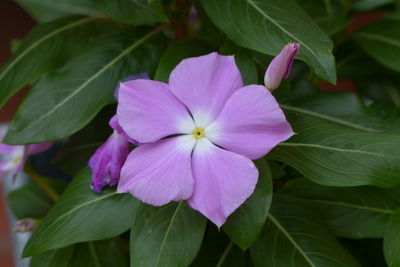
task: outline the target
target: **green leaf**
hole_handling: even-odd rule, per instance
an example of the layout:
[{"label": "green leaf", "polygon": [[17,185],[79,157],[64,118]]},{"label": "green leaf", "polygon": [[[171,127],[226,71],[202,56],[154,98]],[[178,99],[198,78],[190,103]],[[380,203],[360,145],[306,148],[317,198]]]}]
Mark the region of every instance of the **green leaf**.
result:
[{"label": "green leaf", "polygon": [[168,46],[161,58],[155,74],[154,79],[160,81],[164,82],[168,82],[170,73],[176,66],[180,61],[186,58],[191,57],[199,56],[207,54],[213,51],[214,49],[211,45],[203,41],[195,39],[184,39],[173,43]]},{"label": "green leaf", "polygon": [[389,267],[395,267],[400,266],[400,210],[399,210],[394,214],[393,214],[386,229],[384,237],[384,253],[386,261]]},{"label": "green leaf", "polygon": [[324,226],[319,220],[319,217],[308,207],[306,202],[300,199],[283,195],[275,195],[268,219],[263,232],[255,244],[250,250],[252,256],[253,262],[256,267],[271,266],[309,266],[313,267],[322,266],[341,266],[345,267],[360,266],[354,258],[345,250],[340,245],[335,238]]},{"label": "green leaf", "polygon": [[63,247],[79,242],[99,240],[116,236],[126,231],[130,228],[132,220],[140,202],[133,198],[127,194],[120,194],[107,190],[101,195],[93,193],[90,188],[91,178],[91,174],[89,170],[85,168],[73,181],[67,188],[57,203],[30,238],[24,250],[23,256],[28,256]]},{"label": "green leaf", "polygon": [[30,267],[66,267],[70,266],[79,267],[102,267],[117,266],[119,267],[128,266],[128,261],[126,257],[118,246],[116,240],[101,240],[103,241],[90,242],[78,244],[50,251],[36,255],[31,258]]},{"label": "green leaf", "polygon": [[347,25],[351,23],[350,19],[348,18],[347,13],[351,6],[351,1],[344,0],[331,0],[327,1],[315,0],[297,0],[297,2],[310,16],[327,34],[332,35],[339,32],[344,29]]},{"label": "green leaf", "polygon": [[355,11],[359,12],[363,12],[373,10],[379,8],[379,7],[394,3],[394,0],[357,0],[353,5],[352,9]]},{"label": "green leaf", "polygon": [[24,86],[35,81],[42,75],[52,69],[63,65],[72,56],[80,53],[80,51],[86,47],[91,45],[94,37],[101,34],[106,25],[104,23],[95,21],[95,18],[75,18],[62,19],[51,23],[42,24],[35,27],[24,41],[20,43],[17,50],[13,55],[0,69],[0,107],[15,93]]},{"label": "green leaf", "polygon": [[157,63],[162,43],[159,39],[148,40],[159,32],[160,27],[148,33],[139,35],[125,32],[118,33],[100,42],[81,55],[71,60],[61,69],[50,73],[43,77],[32,89],[19,109],[10,126],[4,142],[11,144],[39,143],[45,141],[61,139],[74,133],[87,124],[97,113],[102,107],[114,101],[114,92],[119,80],[133,74],[144,72],[152,73]]},{"label": "green leaf", "polygon": [[223,226],[223,229],[238,246],[244,250],[250,247],[256,240],[263,228],[268,213],[272,198],[272,179],[269,167],[263,158],[255,162],[259,172],[258,184],[254,192],[248,200],[231,215]]},{"label": "green leaf", "polygon": [[357,45],[361,47],[368,54],[385,66],[394,70],[400,71],[400,19],[384,19],[369,24],[353,34],[353,39]]},{"label": "green leaf", "polygon": [[60,1],[54,0],[15,0],[18,4],[24,8],[35,20],[41,23],[46,22],[63,17],[75,14],[87,15],[92,16],[102,16],[101,12],[96,9],[94,4],[92,0],[64,0]]},{"label": "green leaf", "polygon": [[[17,189],[10,192],[7,197],[8,203],[13,213],[17,219],[30,218],[40,219],[45,217],[50,210],[54,204],[52,200],[37,184],[33,182],[29,182],[29,183]],[[66,183],[62,180],[50,179],[45,178],[44,181],[59,193],[63,191]]]},{"label": "green leaf", "polygon": [[53,250],[36,255],[32,257],[30,263],[29,267],[55,267],[53,266],[62,267],[66,267],[70,266],[70,262],[73,256],[74,250],[74,246],[69,246],[64,248]]},{"label": "green leaf", "polygon": [[171,267],[188,266],[194,259],[199,249],[203,239],[206,223],[206,219],[200,214],[181,201],[178,203],[175,202],[161,207],[155,207],[146,205],[142,205],[136,213],[132,227],[130,240],[131,260],[131,266],[142,267],[142,266],[163,267]]},{"label": "green leaf", "polygon": [[391,216],[400,205],[400,188],[391,188],[385,189],[367,186],[350,188],[332,187],[321,186],[306,179],[295,179],[286,184],[282,191],[285,193],[300,197],[307,200],[311,203],[325,223],[335,235],[351,238],[378,238],[383,236],[387,224]]},{"label": "green leaf", "polygon": [[252,266],[249,258],[248,251],[244,252],[239,247],[235,246],[231,240],[213,224],[209,224],[202,244],[199,252],[192,264],[189,266],[194,267],[214,266],[221,267],[245,267]]},{"label": "green leaf", "polygon": [[323,94],[318,97],[297,98],[290,104],[281,105],[296,134],[289,140],[278,145],[272,152],[268,154],[267,158],[283,162],[293,167],[307,178],[319,184],[334,186],[356,186],[361,185],[394,186],[400,184],[400,139],[398,121],[394,123],[380,119],[364,106],[354,94]]},{"label": "green leaf", "polygon": [[326,80],[332,82],[336,82],[336,76],[334,58],[332,54],[332,49],[333,45],[330,39],[293,0],[267,0],[263,1],[251,0],[219,1],[221,0],[202,0],[202,3],[207,13],[216,26],[221,30],[233,41],[238,45],[258,51],[270,55],[276,55],[288,42],[296,42],[302,44],[297,58],[304,60],[314,71],[317,75]]},{"label": "green leaf", "polygon": [[107,16],[114,20],[124,23],[140,24],[160,22],[164,22],[168,21],[163,9],[163,5],[161,1],[156,1],[153,3],[148,3],[148,0],[117,0],[119,1],[111,0],[97,0],[96,2],[98,6],[104,13]]}]

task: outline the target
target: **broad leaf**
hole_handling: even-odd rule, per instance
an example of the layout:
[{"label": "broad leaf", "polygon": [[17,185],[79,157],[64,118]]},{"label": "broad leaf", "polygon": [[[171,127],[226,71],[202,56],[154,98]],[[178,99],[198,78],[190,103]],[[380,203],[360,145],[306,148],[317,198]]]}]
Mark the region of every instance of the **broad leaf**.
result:
[{"label": "broad leaf", "polygon": [[248,250],[246,251],[241,250],[240,248],[234,245],[232,241],[228,240],[230,239],[214,225],[209,224],[209,226],[206,231],[205,237],[199,252],[193,263],[189,266],[194,267],[203,267],[207,266],[228,267],[247,267],[252,266],[251,261],[249,257]]},{"label": "broad leaf", "polygon": [[[29,182],[28,184],[15,190],[10,192],[7,196],[8,203],[13,213],[18,219],[29,218],[41,219],[45,217],[52,207],[54,203],[52,199],[34,182]],[[44,179],[44,182],[49,185],[59,193],[62,192],[65,186],[66,182],[61,180],[51,179]]]},{"label": "broad leaf", "polygon": [[332,43],[329,38],[293,0],[239,0],[231,1],[209,0],[201,0],[202,3],[207,13],[216,26],[222,30],[232,41],[241,46],[248,48],[270,55],[275,55],[281,50],[283,46],[290,42],[296,42],[302,44],[298,56],[298,57],[306,62],[314,71],[318,75],[322,78],[333,83],[336,79],[334,58],[332,54]]},{"label": "broad leaf", "polygon": [[400,184],[400,139],[398,122],[384,121],[375,116],[360,101],[357,97],[351,94],[324,94],[320,97],[309,98],[299,98],[289,104],[281,105],[296,134],[288,141],[282,143],[269,154],[267,158],[283,162],[293,167],[300,172],[307,178],[324,185],[341,186],[373,185],[380,186],[394,186]]},{"label": "broad leaf", "polygon": [[155,74],[154,79],[160,81],[164,82],[168,82],[170,73],[180,61],[186,58],[191,57],[199,56],[207,54],[213,51],[214,49],[211,45],[203,41],[195,39],[186,39],[175,42],[168,46],[161,58]]},{"label": "broad leaf", "polygon": [[283,192],[303,198],[308,200],[313,206],[329,228],[337,235],[350,238],[378,238],[383,236],[387,224],[391,216],[400,205],[400,188],[391,188],[385,189],[367,186],[361,187],[344,188],[340,187],[331,187],[321,186],[306,179],[296,179],[285,185]]},{"label": "broad leaf", "polygon": [[307,203],[300,199],[291,197],[284,195],[275,195],[269,216],[263,232],[255,244],[250,250],[252,256],[253,262],[256,267],[307,266],[315,267],[320,266],[341,266],[345,267],[360,266],[356,260],[337,242],[335,238],[324,226],[320,221],[317,214],[307,207]]},{"label": "broad leaf", "polygon": [[117,0],[119,1],[111,0],[97,0],[97,4],[100,9],[104,12],[104,14],[114,20],[125,23],[140,24],[148,23],[163,22],[168,21],[163,9],[163,5],[161,1],[155,1],[154,3],[150,3],[146,0]]},{"label": "broad leaf", "polygon": [[400,72],[400,19],[383,19],[369,24],[353,34],[353,38],[357,45],[361,47],[365,52],[387,67]]},{"label": "broad leaf", "polygon": [[72,56],[80,53],[81,50],[91,45],[96,38],[92,38],[99,35],[109,27],[101,22],[96,22],[94,18],[75,18],[62,19],[51,23],[42,24],[35,27],[24,41],[19,45],[17,50],[13,55],[0,69],[0,107],[15,93],[24,86],[37,80],[40,76],[56,67],[62,66]]},{"label": "broad leaf", "polygon": [[399,210],[394,214],[393,214],[386,229],[384,237],[384,252],[386,261],[389,267],[395,267],[400,266],[400,210]]},{"label": "broad leaf", "polygon": [[101,16],[101,12],[96,9],[95,5],[92,0],[15,0],[18,4],[22,6],[35,20],[41,23],[46,22],[63,17],[75,14],[87,15],[92,16]]},{"label": "broad leaf", "polygon": [[131,260],[131,266],[142,267],[150,266],[153,267],[169,267],[188,266],[194,259],[199,249],[203,239],[206,223],[206,219],[200,214],[181,201],[178,203],[173,203],[160,207],[156,207],[144,205],[136,212],[135,218],[132,227],[130,240]]},{"label": "broad leaf", "polygon": [[391,4],[395,2],[395,0],[357,0],[353,5],[353,7],[352,7],[354,11],[363,12],[373,10],[385,5]]},{"label": "broad leaf", "polygon": [[121,267],[128,266],[128,261],[126,257],[118,246],[117,240],[103,240],[101,241],[82,243],[50,251],[36,255],[31,258],[30,267],[65,267],[72,266],[76,267],[80,266],[85,267],[103,267],[116,266]]},{"label": "broad leaf", "polygon": [[33,234],[25,247],[23,255],[28,256],[63,247],[79,242],[99,240],[116,236],[128,230],[130,226],[137,208],[140,202],[136,200],[127,194],[118,194],[107,189],[103,194],[96,194],[91,191],[90,186],[91,178],[90,180],[91,173],[88,169],[84,169],[73,181],[67,188],[55,206]]},{"label": "broad leaf", "polygon": [[254,192],[248,200],[241,206],[228,218],[227,222],[223,225],[223,229],[236,244],[244,250],[250,247],[251,244],[256,240],[263,228],[268,213],[272,198],[272,179],[270,170],[264,158],[262,158],[255,162],[259,172],[259,176],[257,186]]},{"label": "broad leaf", "polygon": [[144,72],[152,73],[157,62],[162,42],[158,39],[148,40],[158,33],[159,28],[146,34],[139,34],[123,32],[115,34],[93,46],[80,56],[75,58],[58,71],[53,71],[42,78],[32,89],[19,109],[10,126],[4,141],[13,144],[37,143],[50,140],[57,140],[73,134],[88,123],[102,107],[114,101],[114,92],[119,80],[133,74]]}]

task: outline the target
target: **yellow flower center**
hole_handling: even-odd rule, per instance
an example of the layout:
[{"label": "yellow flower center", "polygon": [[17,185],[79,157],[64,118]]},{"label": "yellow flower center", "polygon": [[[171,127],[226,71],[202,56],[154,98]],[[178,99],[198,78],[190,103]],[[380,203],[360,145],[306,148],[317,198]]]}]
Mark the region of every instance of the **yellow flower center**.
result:
[{"label": "yellow flower center", "polygon": [[205,135],[204,129],[202,128],[200,128],[196,127],[192,133],[192,134],[196,139],[200,139],[204,137]]}]

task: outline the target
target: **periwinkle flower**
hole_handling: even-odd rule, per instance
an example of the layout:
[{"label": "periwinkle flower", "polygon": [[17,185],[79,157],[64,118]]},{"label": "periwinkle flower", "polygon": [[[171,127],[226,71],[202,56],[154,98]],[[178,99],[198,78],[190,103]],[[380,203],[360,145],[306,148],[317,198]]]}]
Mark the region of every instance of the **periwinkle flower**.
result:
[{"label": "periwinkle flower", "polygon": [[126,135],[118,123],[116,116],[114,116],[109,123],[111,127],[114,131],[103,145],[98,148],[89,160],[89,166],[92,171],[92,182],[91,186],[93,191],[101,194],[103,187],[117,185],[119,181],[120,171],[123,164],[124,163],[129,152],[129,144]]},{"label": "periwinkle flower", "polygon": [[282,79],[287,79],[293,62],[299,50],[300,44],[296,43],[290,43],[285,46],[282,50],[271,62],[265,74],[264,81],[265,87],[271,91],[279,87]]},{"label": "periwinkle flower", "polygon": [[7,130],[7,124],[2,124],[0,127],[0,179],[4,178],[6,175],[10,174],[14,176],[14,178],[21,172],[22,172],[25,164],[26,158],[30,155],[36,154],[48,149],[52,144],[51,142],[47,142],[43,143],[27,145],[12,145],[2,144],[1,142]]},{"label": "periwinkle flower", "polygon": [[11,230],[14,232],[22,233],[35,231],[34,230],[37,228],[37,220],[29,218],[27,218],[17,221],[16,226]]},{"label": "periwinkle flower", "polygon": [[141,144],[131,152],[122,168],[117,192],[122,193],[129,192],[134,196],[146,203],[158,206],[163,205],[171,201],[188,200],[189,205],[203,214],[219,227],[226,221],[227,217],[245,201],[253,192],[258,179],[258,171],[251,160],[262,157],[278,144],[292,136],[293,132],[278,104],[270,92],[260,85],[243,86],[241,75],[232,56],[221,56],[216,53],[183,60],[171,73],[168,84],[150,80],[136,80],[122,83],[119,92],[117,114],[119,123],[128,136]]}]

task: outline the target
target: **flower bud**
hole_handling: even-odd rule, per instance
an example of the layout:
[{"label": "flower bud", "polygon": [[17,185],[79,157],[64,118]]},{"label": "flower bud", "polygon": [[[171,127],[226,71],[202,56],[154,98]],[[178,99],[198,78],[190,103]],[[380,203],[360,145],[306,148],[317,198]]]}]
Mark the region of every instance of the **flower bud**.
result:
[{"label": "flower bud", "polygon": [[14,232],[23,233],[27,232],[31,232],[35,230],[37,226],[37,221],[34,219],[27,218],[25,219],[24,219],[17,221],[16,226],[11,230]]},{"label": "flower bud", "polygon": [[298,51],[301,44],[296,43],[292,43],[286,45],[282,50],[271,62],[265,74],[264,81],[266,88],[271,91],[279,87],[282,79],[286,79],[288,77],[291,67],[291,66]]},{"label": "flower bud", "polygon": [[122,135],[115,130],[114,130],[113,134],[109,137],[105,143],[98,148],[92,156],[89,161],[89,166],[92,171],[92,190],[97,193],[101,193],[103,187],[117,185],[119,181],[120,172],[123,165],[129,153],[129,144],[127,139]]}]

